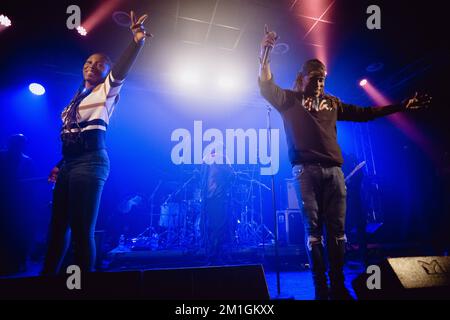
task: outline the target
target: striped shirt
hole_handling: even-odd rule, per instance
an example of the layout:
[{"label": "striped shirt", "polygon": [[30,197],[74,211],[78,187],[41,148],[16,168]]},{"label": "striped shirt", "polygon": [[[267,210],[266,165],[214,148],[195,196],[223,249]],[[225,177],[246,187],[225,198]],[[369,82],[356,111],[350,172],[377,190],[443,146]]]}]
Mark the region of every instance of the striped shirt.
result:
[{"label": "striped shirt", "polygon": [[[61,115],[63,124],[61,133],[63,159],[56,165],[59,167],[63,164],[65,157],[79,156],[85,152],[102,149],[106,148],[106,130],[109,124],[110,118],[118,101],[119,95],[123,82],[143,46],[144,42],[136,43],[132,41],[122,54],[116,65],[112,69],[104,81],[91,90],[85,90],[79,93],[72,99],[71,104],[64,109]],[[67,112],[76,112],[76,123],[73,119]]]},{"label": "striped shirt", "polygon": [[[120,80],[115,79],[110,71],[104,82],[96,86],[79,104],[77,117],[78,127],[75,123],[71,125],[70,132],[79,132],[80,130],[78,126],[81,128],[81,132],[98,129],[101,130],[106,131],[109,121],[119,97],[119,93],[123,84],[123,80]],[[62,112],[61,116],[64,126],[64,120],[70,107],[70,104]],[[64,129],[64,133],[69,133],[69,129]]]}]

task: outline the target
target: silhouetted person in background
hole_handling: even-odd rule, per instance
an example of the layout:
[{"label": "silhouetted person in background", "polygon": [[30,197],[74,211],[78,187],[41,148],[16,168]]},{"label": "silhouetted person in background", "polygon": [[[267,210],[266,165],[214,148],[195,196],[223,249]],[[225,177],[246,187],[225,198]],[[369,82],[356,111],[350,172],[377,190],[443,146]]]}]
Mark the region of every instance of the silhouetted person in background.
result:
[{"label": "silhouetted person in background", "polygon": [[25,271],[31,236],[30,231],[30,214],[31,214],[29,185],[26,181],[33,176],[33,166],[32,159],[24,153],[27,145],[27,138],[22,134],[15,134],[9,138],[7,149],[0,151],[0,274],[10,274]]},{"label": "silhouetted person in background", "polygon": [[[233,169],[227,162],[225,157],[216,152],[212,152],[209,159],[211,162],[207,162],[204,166],[202,174],[203,196],[203,206],[202,215],[204,223],[204,232],[206,252],[209,264],[225,264],[230,259],[229,252],[226,251],[225,246],[231,239],[231,214],[229,208],[229,195],[232,184],[233,173]],[[213,159],[223,156],[223,161],[216,163],[211,163]]]}]

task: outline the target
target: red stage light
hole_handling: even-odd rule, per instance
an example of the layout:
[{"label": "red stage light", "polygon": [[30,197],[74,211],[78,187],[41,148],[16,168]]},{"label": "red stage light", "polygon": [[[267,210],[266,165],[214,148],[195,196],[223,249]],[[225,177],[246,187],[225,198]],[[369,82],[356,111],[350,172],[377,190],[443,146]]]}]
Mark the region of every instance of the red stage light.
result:
[{"label": "red stage light", "polygon": [[102,1],[101,3],[87,19],[82,23],[85,28],[88,32],[92,32],[99,24],[108,18],[109,18],[113,11],[120,5],[121,1],[122,0],[110,0],[108,1]]},{"label": "red stage light", "polygon": [[6,27],[10,27],[11,25],[11,20],[6,16],[2,14],[1,16],[0,14],[0,26]]},{"label": "red stage light", "polygon": [[86,36],[87,34],[87,32],[85,28],[81,26],[78,26],[77,29],[78,33],[82,36]]},{"label": "red stage light", "polygon": [[[389,122],[390,121],[407,136],[424,150],[424,151],[429,157],[435,161],[437,160],[434,150],[437,150],[437,148],[431,139],[430,139],[422,132],[414,124],[405,114],[401,113],[396,113],[388,117]],[[370,82],[366,81],[365,85],[363,86],[364,90],[372,101],[381,106],[392,105],[394,103],[372,84]]]},{"label": "red stage light", "polygon": [[315,0],[301,1],[295,0],[290,7],[291,10],[301,25],[305,32],[302,39],[304,43],[311,46],[312,54],[326,65],[328,64],[327,55],[328,57],[327,47],[330,43],[330,31],[333,21],[330,21],[333,15],[332,8],[336,1],[337,0]]}]

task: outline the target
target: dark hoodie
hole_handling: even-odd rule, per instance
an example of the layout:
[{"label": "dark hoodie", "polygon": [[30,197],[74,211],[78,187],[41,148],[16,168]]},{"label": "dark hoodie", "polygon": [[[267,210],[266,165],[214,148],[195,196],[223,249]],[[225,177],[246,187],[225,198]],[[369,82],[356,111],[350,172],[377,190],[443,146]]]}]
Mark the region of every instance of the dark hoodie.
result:
[{"label": "dark hoodie", "polygon": [[344,103],[337,98],[330,95],[323,95],[320,99],[316,109],[304,97],[302,93],[283,89],[275,84],[272,77],[269,81],[259,81],[260,91],[263,97],[279,111],[282,117],[286,134],[289,153],[289,159],[292,165],[300,164],[319,163],[325,166],[342,166],[343,160],[340,148],[337,142],[337,135],[336,120],[364,122],[394,113],[402,110],[402,105],[392,105],[381,107],[360,107],[353,105]]}]

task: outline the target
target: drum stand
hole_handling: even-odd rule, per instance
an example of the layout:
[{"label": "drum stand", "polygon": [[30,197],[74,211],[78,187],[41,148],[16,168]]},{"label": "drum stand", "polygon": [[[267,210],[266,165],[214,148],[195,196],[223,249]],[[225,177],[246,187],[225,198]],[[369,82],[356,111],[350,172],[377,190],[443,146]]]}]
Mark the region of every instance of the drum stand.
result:
[{"label": "drum stand", "polygon": [[272,190],[258,181],[259,189],[259,201],[260,199],[259,208],[259,226],[258,226],[256,231],[259,236],[260,242],[262,242],[263,248],[265,248],[266,241],[269,240],[274,240],[275,236],[270,230],[264,223],[263,218],[263,214],[262,193],[262,187],[264,186],[267,190]]},{"label": "drum stand", "polygon": [[150,237],[154,232],[153,222],[154,210],[154,198],[157,191],[161,185],[162,181],[163,180],[159,180],[158,184],[153,191],[150,197],[150,222],[149,227],[146,228],[142,233],[137,236],[137,238],[141,237],[147,232],[149,232]]},{"label": "drum stand", "polygon": [[[153,227],[154,205],[154,197],[162,182],[162,180],[160,180],[150,196],[150,222],[149,227],[148,227],[142,232],[132,240],[136,243],[144,243],[148,245],[150,245],[151,249],[153,249],[158,246],[158,243],[155,244],[154,241],[158,242],[159,236],[156,232],[154,227]],[[149,233],[147,238],[146,239],[145,234]]]},{"label": "drum stand", "polygon": [[257,238],[258,238],[257,229],[256,223],[253,218],[253,208],[251,208],[249,214],[249,209],[247,205],[246,205],[241,212],[240,222],[238,228],[237,232],[238,240],[239,245],[256,245],[258,241]]},{"label": "drum stand", "polygon": [[256,223],[253,218],[254,212],[254,206],[253,199],[254,201],[253,188],[253,180],[246,172],[245,174],[246,178],[242,179],[247,183],[251,183],[243,202],[239,201],[240,207],[240,214],[239,223],[236,232],[237,244],[242,246],[243,245],[257,245],[257,234],[256,230],[257,228]]},{"label": "drum stand", "polygon": [[[241,211],[241,215],[240,224],[238,230],[239,244],[243,244],[258,245],[262,243],[264,248],[265,242],[269,239],[274,239],[274,235],[267,226],[266,226],[263,221],[262,188],[264,188],[270,191],[271,189],[267,186],[255,179],[247,179],[250,184],[249,193],[247,199],[247,204],[250,200],[250,215],[248,205],[245,205],[245,209]],[[259,223],[254,220],[254,214],[255,210],[254,205],[254,184],[257,184],[259,188]]]},{"label": "drum stand", "polygon": [[157,190],[158,190],[162,183],[162,180],[159,180],[158,184],[152,193],[150,197],[150,225],[149,229],[154,230],[153,224],[154,208],[154,198]]},{"label": "drum stand", "polygon": [[[189,208],[182,208],[180,205],[179,210],[174,222],[175,226],[174,226],[169,222],[169,223],[168,229],[163,233],[167,233],[166,241],[167,239],[166,248],[170,248],[179,247],[186,244],[188,242],[187,229],[187,225],[186,216],[182,215],[183,210],[186,209],[186,215]],[[182,191],[197,177],[194,173],[189,179],[185,181],[181,187],[167,197],[162,206],[167,205],[170,200],[178,195]],[[185,195],[183,205],[187,205],[186,194]],[[169,221],[170,221],[171,218],[169,214]]]}]

